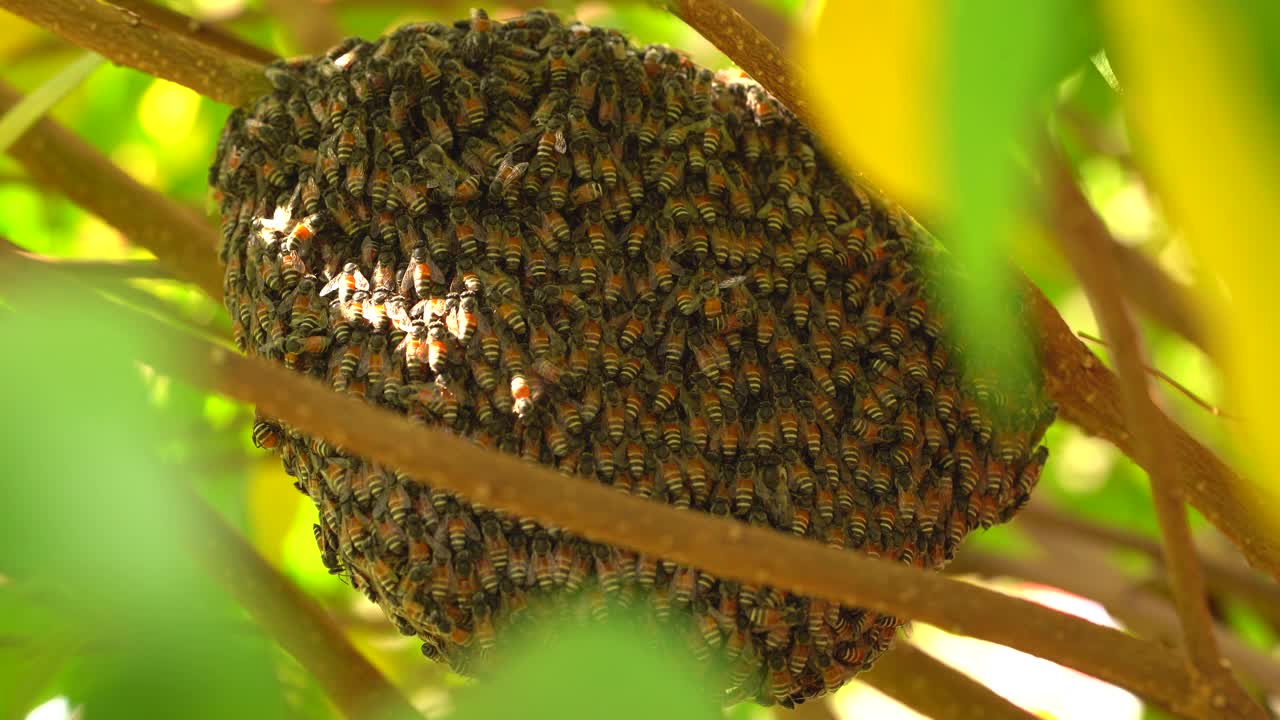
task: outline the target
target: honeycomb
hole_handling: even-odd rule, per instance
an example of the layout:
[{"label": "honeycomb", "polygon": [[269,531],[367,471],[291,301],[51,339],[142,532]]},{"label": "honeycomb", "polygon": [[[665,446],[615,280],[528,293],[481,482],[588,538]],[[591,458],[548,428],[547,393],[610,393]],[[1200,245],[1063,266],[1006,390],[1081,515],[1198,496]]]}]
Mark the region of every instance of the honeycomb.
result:
[{"label": "honeycomb", "polygon": [[[501,23],[476,10],[468,21],[406,25],[372,43],[350,38],[322,56],[276,62],[267,72],[275,91],[229,117],[208,177],[221,209],[226,302],[240,348],[416,421],[635,496],[922,568],[942,567],[971,530],[1005,521],[1029,498],[1048,452],[1037,444],[1054,413],[1037,382],[997,382],[990,372],[965,367],[963,349],[947,337],[935,246],[908,217],[842,178],[812,134],[760,87],[732,73],[712,73],[665,46],[632,47],[622,34],[535,11]],[[253,440],[275,451],[317,508],[316,540],[326,566],[377,602],[401,631],[422,639],[424,653],[463,672],[478,672],[519,628],[571,606],[593,619],[636,612],[683,640],[732,699],[791,705],[837,688],[888,648],[903,619],[714,576],[693,567],[607,545],[475,504],[266,418],[257,419]]]}]

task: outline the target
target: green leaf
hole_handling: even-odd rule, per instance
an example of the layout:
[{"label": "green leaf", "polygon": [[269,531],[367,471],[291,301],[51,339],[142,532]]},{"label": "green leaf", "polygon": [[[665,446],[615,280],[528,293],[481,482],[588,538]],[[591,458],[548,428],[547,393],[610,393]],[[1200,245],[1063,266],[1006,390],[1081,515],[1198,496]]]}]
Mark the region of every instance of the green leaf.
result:
[{"label": "green leaf", "polygon": [[1015,154],[1025,146],[1035,152],[1039,141],[1033,131],[1043,123],[1039,110],[1063,76],[1084,61],[1096,37],[1093,19],[1083,6],[1063,0],[1023,3],[985,1],[944,4],[945,47],[942,80],[944,103],[940,119],[949,210],[944,219],[944,237],[967,272],[951,282],[957,324],[954,329],[973,355],[974,364],[995,369],[1012,391],[1031,371],[1023,365],[1032,354],[1021,343],[1010,298],[1012,286],[1006,259],[1018,238],[1028,182]]},{"label": "green leaf", "polygon": [[[585,720],[606,717],[616,720],[720,720],[722,716],[710,687],[699,681],[707,671],[688,656],[661,650],[655,644],[655,631],[639,625],[653,625],[649,620],[626,624],[616,621],[592,626],[562,625],[559,629],[539,628],[539,633],[549,630],[553,641],[525,645],[510,656],[504,666],[495,670],[490,681],[459,693],[456,713],[457,720],[504,720],[517,716],[524,720]],[[668,648],[685,647],[679,638],[662,638]]]}]

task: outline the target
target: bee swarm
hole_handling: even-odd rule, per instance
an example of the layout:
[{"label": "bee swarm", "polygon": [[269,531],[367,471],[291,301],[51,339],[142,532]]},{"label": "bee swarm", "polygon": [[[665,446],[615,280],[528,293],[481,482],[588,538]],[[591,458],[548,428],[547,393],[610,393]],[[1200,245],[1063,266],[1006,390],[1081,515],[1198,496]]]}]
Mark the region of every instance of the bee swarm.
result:
[{"label": "bee swarm", "polygon": [[[535,12],[501,23],[476,10],[469,22],[408,25],[373,43],[350,39],[320,58],[278,62],[267,72],[276,90],[228,120],[209,179],[221,203],[226,300],[240,348],[482,445],[613,486],[623,492],[920,567],[943,566],[970,530],[1005,521],[1027,500],[1048,453],[1036,444],[1054,413],[1034,382],[1007,394],[962,364],[961,351],[945,338],[933,280],[922,271],[934,252],[907,217],[844,182],[806,129],[756,85],[708,72],[663,46],[633,50],[621,35]],[[627,607],[677,631],[735,698],[789,705],[837,688],[888,648],[901,619],[713,576],[664,559],[636,554],[473,504],[260,417],[253,439],[275,450],[320,511],[315,536],[330,571],[345,574],[406,633],[422,638],[424,653],[464,671],[475,669],[511,629],[577,597],[596,619]]]}]

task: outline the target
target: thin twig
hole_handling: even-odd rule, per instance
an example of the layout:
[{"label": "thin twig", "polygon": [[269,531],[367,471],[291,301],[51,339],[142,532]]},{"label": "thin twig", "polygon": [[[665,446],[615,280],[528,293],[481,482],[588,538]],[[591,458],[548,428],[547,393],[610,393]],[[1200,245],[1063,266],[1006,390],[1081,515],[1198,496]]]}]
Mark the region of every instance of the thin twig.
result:
[{"label": "thin twig", "polygon": [[256,64],[267,64],[276,59],[276,54],[247,42],[223,28],[177,12],[149,0],[109,0],[109,4],[133,13],[140,21],[156,28],[192,39],[200,43]]},{"label": "thin twig", "polygon": [[1216,687],[1235,682],[1222,668],[1219,651],[1205,599],[1203,574],[1193,545],[1179,487],[1179,468],[1171,455],[1158,408],[1152,400],[1142,358],[1141,341],[1120,289],[1122,281],[1109,259],[1109,231],[1082,194],[1065,164],[1055,158],[1049,172],[1053,222],[1058,229],[1059,243],[1086,292],[1098,322],[1114,350],[1113,356],[1123,382],[1120,388],[1129,425],[1144,430],[1134,434],[1135,457],[1148,471],[1157,518],[1161,529],[1167,569],[1193,677],[1199,675]]},{"label": "thin twig", "polygon": [[[1228,414],[1197,395],[1163,371],[1145,364],[1143,369],[1149,374],[1161,380],[1212,415],[1229,420],[1239,420],[1234,416]],[[1109,347],[1109,343],[1103,339],[1095,336],[1085,331],[1077,331],[1078,335],[1083,339],[1105,347]]]},{"label": "thin twig", "polygon": [[1124,278],[1123,292],[1137,307],[1158,323],[1180,335],[1207,354],[1213,356],[1213,349],[1201,318],[1191,301],[1192,289],[1169,277],[1149,256],[1137,249],[1119,242],[1108,234],[1107,248],[1118,275]]},{"label": "thin twig", "polygon": [[867,683],[883,694],[929,717],[950,720],[1031,720],[1036,717],[998,694],[986,686],[907,642],[899,640],[891,651],[887,653],[868,671],[859,675],[858,679]]},{"label": "thin twig", "polygon": [[186,33],[176,31],[149,16],[145,18],[133,10],[109,5],[93,0],[0,0],[0,6],[65,38],[83,48],[93,50],[115,62],[185,86],[211,99],[235,106],[243,105],[270,91],[270,86],[263,73],[262,63],[251,61],[195,39]]},{"label": "thin twig", "polygon": [[73,258],[57,258],[30,252],[23,249],[5,238],[0,238],[0,242],[21,253],[25,258],[93,278],[118,279],[172,279],[172,274],[163,269],[156,261],[146,260],[93,259]]},{"label": "thin twig", "polygon": [[[1024,274],[1014,284],[1028,302],[1027,312],[1038,326],[1040,357],[1049,399],[1058,404],[1060,417],[1116,445],[1124,454],[1134,457],[1133,438],[1121,407],[1119,381],[1074,334],[1053,305]],[[1238,548],[1251,565],[1280,580],[1280,539],[1249,509],[1256,503],[1241,492],[1248,482],[1163,413],[1157,415],[1182,472],[1183,490],[1187,499]],[[721,0],[667,0],[671,10],[716,45],[807,124],[816,128],[797,79],[800,75],[765,38]]]},{"label": "thin twig", "polygon": [[[21,163],[35,180],[59,191],[82,208],[97,215],[132,241],[149,250],[177,277],[194,283],[216,300],[222,300],[223,280],[214,251],[218,241],[217,235],[208,222],[189,209],[138,183],[74,134],[51,119],[46,118],[39,121],[10,148],[10,154]],[[13,105],[21,95],[0,82],[0,112]]]},{"label": "thin twig", "polygon": [[264,0],[264,6],[290,39],[295,50],[306,53],[318,54],[337,44],[343,37],[332,2],[323,2],[315,0]]},{"label": "thin twig", "polygon": [[[1110,442],[1145,468],[1144,460],[1134,454],[1134,439],[1121,407],[1120,384],[1116,376],[1085,346],[1039,289],[1027,281],[1025,291],[1040,334],[1041,361],[1048,395],[1058,406],[1060,418]],[[1210,450],[1161,412],[1156,415],[1181,472],[1182,491],[1189,502],[1237,547],[1250,565],[1273,578],[1280,579],[1280,539],[1251,509],[1256,504],[1246,493],[1248,482]]]}]

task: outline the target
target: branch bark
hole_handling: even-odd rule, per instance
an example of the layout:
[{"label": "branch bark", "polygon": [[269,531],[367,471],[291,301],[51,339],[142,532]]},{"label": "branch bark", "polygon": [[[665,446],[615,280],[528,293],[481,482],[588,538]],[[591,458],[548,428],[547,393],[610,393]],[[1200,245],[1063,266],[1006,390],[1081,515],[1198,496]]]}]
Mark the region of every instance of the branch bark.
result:
[{"label": "branch bark", "polygon": [[[74,134],[51,119],[45,118],[39,121],[10,148],[10,152],[35,180],[66,195],[74,203],[98,216],[131,240],[152,252],[176,277],[194,283],[216,300],[221,302],[223,287],[222,274],[214,253],[218,240],[216,233],[208,222],[189,209],[138,183]],[[0,112],[7,110],[20,98],[19,92],[0,82]]]},{"label": "branch bark", "polygon": [[[430,485],[456,493],[487,506],[534,519],[590,538],[700,567],[721,577],[782,588],[797,593],[917,619],[955,633],[976,636],[1058,662],[1131,690],[1165,709],[1208,720],[1225,711],[1244,718],[1255,717],[1257,709],[1244,694],[1224,694],[1222,707],[1209,710],[1195,696],[1187,668],[1158,647],[1044,607],[918,569],[831,548],[773,531],[622,495],[611,488],[486,450],[446,431],[419,427],[401,416],[333,391],[318,382],[259,359],[246,358],[122,308],[121,324],[149,334],[172,353],[148,360],[160,371],[197,386],[213,388],[239,400],[257,404],[264,413],[367,458],[400,469]],[[56,273],[0,247],[0,262],[13,273],[41,273],[56,280]],[[74,284],[60,283],[61,292],[76,293]]]},{"label": "branch bark", "polygon": [[1205,598],[1204,575],[1197,558],[1181,496],[1178,466],[1169,450],[1169,441],[1163,430],[1161,413],[1150,395],[1140,338],[1120,289],[1122,282],[1110,258],[1110,245],[1114,243],[1106,227],[1088,203],[1065,164],[1055,157],[1048,171],[1051,213],[1058,231],[1059,244],[1082,283],[1101,328],[1111,345],[1122,382],[1120,389],[1128,425],[1142,430],[1133,435],[1135,460],[1148,469],[1155,509],[1163,540],[1165,562],[1183,634],[1183,644],[1194,676],[1200,676],[1214,688],[1205,692],[1206,699],[1234,680],[1224,671]]},{"label": "branch bark", "polygon": [[[970,634],[1060,662],[1132,690],[1163,707],[1195,717],[1211,718],[1190,695],[1192,688],[1185,667],[1155,646],[1040,606],[923,571],[854,554],[731,521],[651,503],[505,455],[490,453],[448,432],[417,427],[400,416],[333,392],[321,384],[263,361],[242,357],[139,316],[124,320],[184,354],[189,362],[160,364],[160,370],[197,385],[213,387],[237,399],[255,403],[265,413],[361,455],[403,470],[427,483],[499,509],[561,527],[597,541],[615,544],[700,567],[723,577],[773,585],[796,592],[918,619],[957,633]],[[1248,718],[1248,698],[1226,697],[1227,707]],[[12,262],[30,264],[10,253]]]},{"label": "branch bark", "polygon": [[332,2],[321,2],[317,0],[263,0],[270,15],[279,21],[280,27],[292,41],[292,45],[299,51],[312,54],[320,53],[337,44],[343,37],[342,30],[338,23]]},{"label": "branch bark", "polygon": [[245,41],[223,28],[177,12],[149,0],[108,0],[110,4],[136,16],[141,22],[173,34],[185,37],[223,52],[256,64],[265,65],[278,58],[275,54]]},{"label": "branch bark", "polygon": [[802,74],[792,68],[782,52],[767,36],[749,22],[725,0],[665,0],[667,8],[711,42],[800,118],[810,127],[816,127],[801,82]]},{"label": "branch bark", "polygon": [[83,48],[95,51],[117,64],[127,66],[185,86],[213,100],[235,106],[243,105],[270,91],[270,86],[263,73],[262,63],[249,60],[195,39],[189,32],[182,32],[172,28],[172,18],[161,21],[156,13],[140,14],[134,10],[102,3],[97,0],[0,0],[0,6],[65,38]]},{"label": "branch bark", "polygon": [[1036,717],[993,691],[984,685],[909,643],[899,640],[891,651],[887,653],[868,671],[857,677],[889,697],[931,718],[945,718],[949,720],[1031,720]]}]

